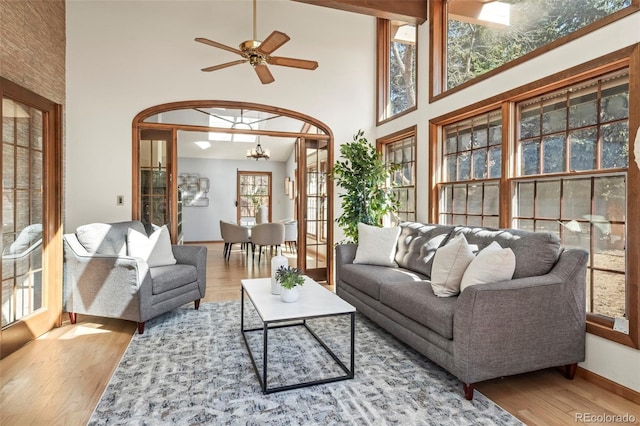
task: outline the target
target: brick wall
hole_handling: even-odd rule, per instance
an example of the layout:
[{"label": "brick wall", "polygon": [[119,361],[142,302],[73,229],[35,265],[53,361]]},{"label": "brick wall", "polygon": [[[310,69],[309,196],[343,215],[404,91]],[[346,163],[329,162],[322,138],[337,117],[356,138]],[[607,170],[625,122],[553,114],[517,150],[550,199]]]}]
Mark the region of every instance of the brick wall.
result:
[{"label": "brick wall", "polygon": [[50,100],[61,104],[65,104],[65,0],[0,0],[0,75]]}]

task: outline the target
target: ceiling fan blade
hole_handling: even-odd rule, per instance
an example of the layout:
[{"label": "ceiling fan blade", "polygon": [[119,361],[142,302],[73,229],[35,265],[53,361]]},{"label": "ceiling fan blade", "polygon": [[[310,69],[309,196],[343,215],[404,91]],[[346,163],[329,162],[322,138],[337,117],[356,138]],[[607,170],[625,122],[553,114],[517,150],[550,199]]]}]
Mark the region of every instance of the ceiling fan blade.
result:
[{"label": "ceiling fan blade", "polygon": [[305,69],[310,70],[315,70],[318,66],[318,62],[314,61],[300,59],[281,57],[276,57],[272,56],[267,59],[269,64],[283,66]]},{"label": "ceiling fan blade", "polygon": [[248,62],[248,60],[242,59],[243,60],[238,60],[213,66],[212,66],[200,69],[205,72],[208,72],[217,70],[236,65]]},{"label": "ceiling fan blade", "polygon": [[263,84],[268,84],[274,82],[275,80],[267,66],[263,64],[254,67],[254,69],[258,76],[260,80]]},{"label": "ceiling fan blade", "polygon": [[277,31],[273,31],[260,45],[257,50],[261,53],[267,55],[271,53],[283,45],[291,39],[287,34]]},{"label": "ceiling fan blade", "polygon": [[204,38],[195,38],[195,41],[215,47],[232,52],[237,54],[242,55],[242,51],[241,51],[237,49],[217,42]]}]

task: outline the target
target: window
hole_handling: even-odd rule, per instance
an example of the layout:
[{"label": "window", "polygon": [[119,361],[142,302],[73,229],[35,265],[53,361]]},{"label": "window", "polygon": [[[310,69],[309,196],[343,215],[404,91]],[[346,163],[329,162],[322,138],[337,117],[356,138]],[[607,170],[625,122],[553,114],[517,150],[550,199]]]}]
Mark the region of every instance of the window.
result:
[{"label": "window", "polygon": [[271,222],[271,172],[250,172],[238,171],[238,215],[237,219],[239,224],[254,224],[256,221],[256,214],[259,214],[259,209],[263,207],[267,208],[268,216],[267,220]]},{"label": "window", "polygon": [[[640,347],[640,308],[638,267],[630,260],[640,258],[640,222],[627,219],[640,203],[640,194],[633,189],[640,185],[638,171],[630,166],[630,155],[640,122],[640,105],[636,102],[638,86],[629,83],[638,80],[640,71],[640,43],[469,106],[432,120],[430,130],[433,139],[440,141],[430,148],[432,175],[436,179],[431,186],[432,220],[442,223],[510,227],[534,231],[545,231],[557,234],[565,247],[584,248],[589,254],[587,269],[587,332],[633,347]],[[613,331],[615,318],[626,318],[629,323],[629,334]],[[513,141],[500,140],[512,135]]]},{"label": "window", "polygon": [[546,50],[556,47],[637,10],[640,2],[636,0],[586,0],[578,2],[573,0],[509,0],[486,2],[478,0],[439,0],[432,2],[430,14],[433,18],[432,51],[432,96],[455,88],[486,74],[492,75],[506,68],[506,64],[512,66],[541,53],[542,47]]},{"label": "window", "polygon": [[[516,179],[514,226],[523,229],[552,232],[558,235],[566,247],[579,247],[589,251],[588,278],[588,303],[587,310],[590,314],[608,318],[624,317],[627,311],[625,302],[626,242],[626,172],[628,164],[629,132],[629,94],[628,71],[624,70],[543,96],[518,103],[519,125],[517,173],[525,179]],[[578,177],[564,176],[567,172],[582,172]],[[550,175],[560,175],[564,177],[546,178]]]},{"label": "window", "polygon": [[443,174],[440,187],[440,203],[439,223],[485,226],[497,228],[499,224],[499,180],[501,176],[502,154],[502,131],[501,112],[498,110],[448,125],[443,130],[442,165]]},{"label": "window", "polygon": [[415,182],[415,174],[416,176],[415,164],[416,128],[412,127],[381,139],[377,141],[378,149],[382,154],[387,164],[398,164],[399,168],[394,173],[391,179],[392,191],[399,201],[400,205],[396,215],[397,217],[395,221],[416,221]]},{"label": "window", "polygon": [[378,31],[377,35],[378,43],[378,119],[379,123],[415,109],[416,105],[417,87],[416,79],[417,69],[417,25],[399,21],[378,19]]}]

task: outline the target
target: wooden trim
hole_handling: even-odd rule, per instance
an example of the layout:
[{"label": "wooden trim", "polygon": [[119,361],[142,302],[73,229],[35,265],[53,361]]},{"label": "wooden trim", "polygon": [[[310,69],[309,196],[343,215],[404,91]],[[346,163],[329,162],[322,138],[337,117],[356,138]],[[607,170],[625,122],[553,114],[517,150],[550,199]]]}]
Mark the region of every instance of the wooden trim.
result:
[{"label": "wooden trim", "polygon": [[595,373],[578,366],[577,371],[577,376],[582,378],[586,381],[594,384],[602,388],[607,391],[626,399],[636,404],[640,404],[640,393]]},{"label": "wooden trim", "polygon": [[501,175],[499,185],[499,226],[502,228],[511,228],[512,207],[511,186],[510,176],[515,176],[515,170],[510,169],[510,165],[514,164],[513,159],[516,155],[514,150],[517,131],[513,125],[512,118],[513,106],[513,102],[504,102],[501,107],[502,137],[501,150],[502,154]]},{"label": "wooden trim", "polygon": [[438,173],[440,161],[439,153],[440,147],[440,127],[434,120],[430,120],[429,125],[429,138],[428,143],[429,149],[428,153],[429,157],[428,189],[429,189],[428,223],[439,223],[439,210],[440,206],[439,201],[439,197],[437,184],[439,180],[440,174]]},{"label": "wooden trim", "polygon": [[447,34],[446,25],[448,21],[446,8],[443,3],[447,0],[432,0],[431,5],[431,13],[430,36],[433,40],[430,45],[430,51],[432,59],[430,71],[430,77],[431,81],[429,102],[431,103],[483,81],[550,51],[597,30],[640,10],[640,0],[633,0],[629,6],[623,9],[541,47],[457,86],[446,90],[446,48]]},{"label": "wooden trim", "polygon": [[237,170],[236,177],[237,175],[236,184],[236,220],[238,224],[240,224],[241,218],[241,205],[240,201],[241,195],[240,191],[241,183],[241,176],[268,176],[269,180],[268,187],[268,198],[269,202],[268,217],[268,221],[271,222],[272,221],[273,195],[273,179],[271,171],[261,171],[241,170]]},{"label": "wooden trim", "polygon": [[428,12],[425,0],[405,0],[401,1],[393,0],[293,0],[298,2],[303,3],[373,16],[385,19],[396,19],[412,23],[421,24],[426,21]]},{"label": "wooden trim", "polygon": [[384,118],[386,108],[389,98],[389,84],[388,86],[390,62],[389,51],[390,29],[390,21],[385,19],[378,18],[376,22],[377,34],[376,54],[377,61],[376,76],[376,93],[377,99],[376,122],[378,126]]}]

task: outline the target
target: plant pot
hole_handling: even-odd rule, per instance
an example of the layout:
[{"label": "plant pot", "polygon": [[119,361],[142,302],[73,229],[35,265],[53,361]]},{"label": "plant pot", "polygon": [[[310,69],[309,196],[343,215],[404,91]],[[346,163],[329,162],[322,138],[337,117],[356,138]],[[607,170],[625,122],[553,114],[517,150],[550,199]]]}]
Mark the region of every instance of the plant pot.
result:
[{"label": "plant pot", "polygon": [[289,303],[291,303],[297,301],[299,297],[299,293],[298,288],[297,286],[290,289],[289,289],[282,287],[281,293],[280,294],[282,301]]}]

